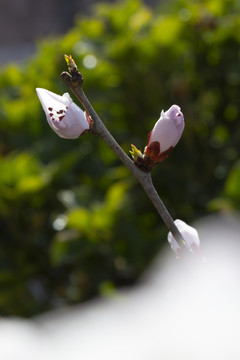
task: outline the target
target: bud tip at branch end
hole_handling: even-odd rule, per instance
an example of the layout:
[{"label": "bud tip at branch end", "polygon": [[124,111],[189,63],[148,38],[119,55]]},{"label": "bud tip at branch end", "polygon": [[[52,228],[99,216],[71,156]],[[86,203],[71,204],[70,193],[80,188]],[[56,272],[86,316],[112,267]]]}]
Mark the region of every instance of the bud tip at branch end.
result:
[{"label": "bud tip at branch end", "polygon": [[75,62],[73,58],[72,59],[72,55],[66,55],[65,53],[64,57],[70,72],[74,72],[77,71],[77,67]]}]

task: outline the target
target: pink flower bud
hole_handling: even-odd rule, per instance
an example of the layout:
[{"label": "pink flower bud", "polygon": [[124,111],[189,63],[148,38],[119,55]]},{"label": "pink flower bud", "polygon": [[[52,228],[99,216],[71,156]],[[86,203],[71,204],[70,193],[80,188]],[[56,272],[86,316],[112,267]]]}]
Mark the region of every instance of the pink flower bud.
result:
[{"label": "pink flower bud", "polygon": [[182,134],[184,127],[184,117],[178,105],[172,105],[166,112],[162,111],[159,119],[156,123],[153,129],[150,133],[148,137],[148,143],[146,148],[144,154],[149,157],[155,162],[158,162],[163,160],[177,144]]},{"label": "pink flower bud", "polygon": [[[185,223],[184,221],[178,219],[174,221],[174,222],[184,239],[188,247],[195,253],[199,253],[200,240],[198,234],[197,230],[190,226]],[[170,231],[168,234],[168,242],[170,243],[172,250],[176,253],[179,258],[180,256],[180,251],[181,249],[179,245],[174,237]]]},{"label": "pink flower bud", "polygon": [[74,103],[68,93],[66,93],[61,96],[54,93],[45,89],[37,88],[36,91],[38,96],[46,115],[48,122],[50,126],[60,137],[68,139],[74,139],[78,138],[81,134],[90,128],[90,123],[89,119],[85,113]]}]

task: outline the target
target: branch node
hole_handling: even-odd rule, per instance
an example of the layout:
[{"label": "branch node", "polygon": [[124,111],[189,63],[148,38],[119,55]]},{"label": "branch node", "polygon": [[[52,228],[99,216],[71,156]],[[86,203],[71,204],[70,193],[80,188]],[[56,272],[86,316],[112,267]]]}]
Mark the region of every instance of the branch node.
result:
[{"label": "branch node", "polygon": [[67,72],[65,71],[61,73],[61,77],[66,84],[67,84],[68,86],[71,81],[71,75]]},{"label": "branch node", "polygon": [[84,79],[82,75],[78,70],[77,66],[74,60],[71,55],[64,55],[65,60],[67,64],[70,75],[70,79],[71,83],[74,88],[82,87],[83,81]]}]

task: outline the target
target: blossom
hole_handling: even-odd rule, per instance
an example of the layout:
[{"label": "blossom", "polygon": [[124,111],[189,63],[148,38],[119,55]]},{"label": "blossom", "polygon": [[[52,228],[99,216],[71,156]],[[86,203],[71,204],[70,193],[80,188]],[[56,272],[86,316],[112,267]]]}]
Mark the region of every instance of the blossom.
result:
[{"label": "blossom", "polygon": [[179,106],[177,105],[173,105],[165,112],[162,110],[159,120],[156,123],[153,129],[148,136],[148,142],[144,152],[145,156],[150,157],[153,162],[159,162],[169,155],[170,151],[175,147],[179,140],[182,134],[184,127],[184,117]]},{"label": "blossom", "polygon": [[[200,241],[197,230],[194,228],[186,224],[184,221],[178,219],[174,221],[174,222],[182,236],[186,243],[189,249],[195,253],[199,252]],[[180,251],[181,249],[179,245],[174,237],[170,231],[168,234],[168,242],[169,242],[172,249],[177,255],[179,258],[180,256]]]},{"label": "blossom", "polygon": [[36,91],[50,126],[60,137],[68,139],[76,139],[82,134],[90,128],[90,121],[88,117],[72,100],[69,94],[65,93],[61,96],[54,93],[45,89],[37,88]]}]

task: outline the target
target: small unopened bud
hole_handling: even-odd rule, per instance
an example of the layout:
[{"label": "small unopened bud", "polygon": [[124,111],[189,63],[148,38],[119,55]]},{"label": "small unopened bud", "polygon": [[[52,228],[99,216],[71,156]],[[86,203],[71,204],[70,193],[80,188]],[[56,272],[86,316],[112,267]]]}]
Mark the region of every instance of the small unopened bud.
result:
[{"label": "small unopened bud", "polygon": [[184,117],[178,105],[172,105],[166,112],[162,111],[159,119],[156,123],[153,129],[149,134],[148,138],[148,142],[144,152],[144,155],[150,158],[154,163],[158,163],[168,156],[171,150],[175,147],[179,140],[182,134],[184,127]]},{"label": "small unopened bud", "polygon": [[[174,222],[182,236],[185,241],[187,246],[191,251],[195,253],[199,253],[200,252],[199,248],[200,244],[200,240],[196,229],[186,224],[184,221],[178,219],[174,221]],[[176,253],[177,257],[180,257],[181,248],[174,237],[170,231],[168,234],[168,241],[173,251]]]},{"label": "small unopened bud", "polygon": [[86,131],[90,129],[91,123],[89,118],[72,100],[69,94],[67,92],[61,96],[54,93],[45,89],[37,88],[36,91],[44,111],[46,115],[47,120],[50,126],[60,137],[68,139],[76,139]]}]

